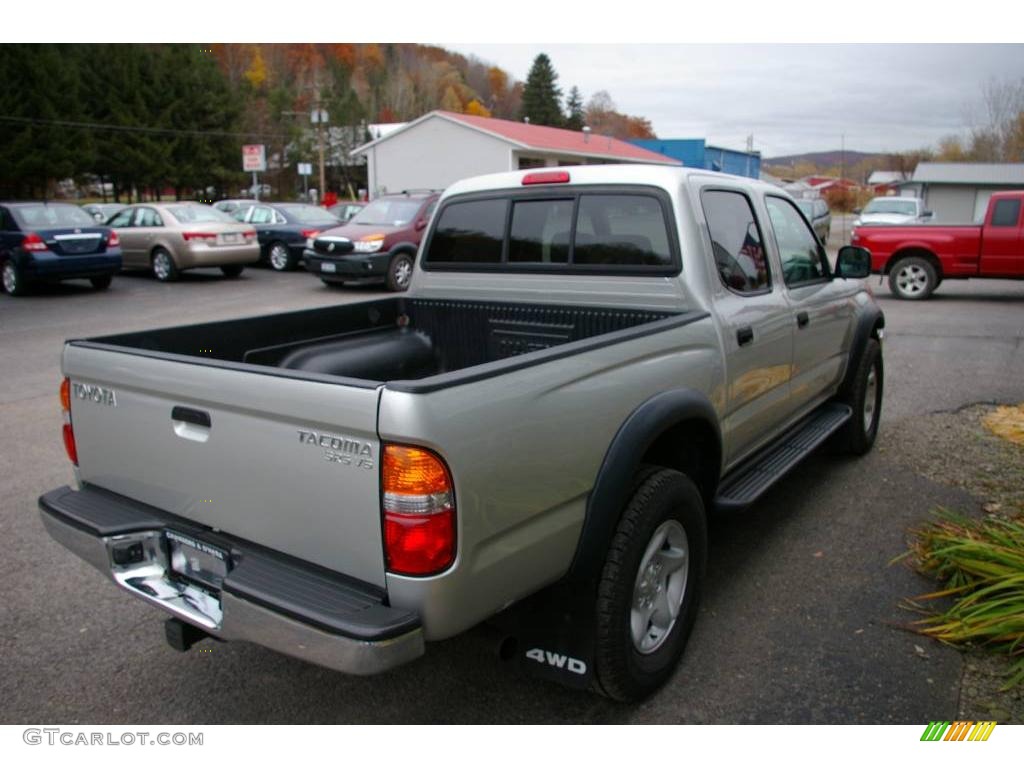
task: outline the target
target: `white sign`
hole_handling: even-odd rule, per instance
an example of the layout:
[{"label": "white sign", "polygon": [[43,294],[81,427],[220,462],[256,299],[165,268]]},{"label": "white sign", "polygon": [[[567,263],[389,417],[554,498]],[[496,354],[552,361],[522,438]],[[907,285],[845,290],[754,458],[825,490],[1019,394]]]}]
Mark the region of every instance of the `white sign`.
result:
[{"label": "white sign", "polygon": [[242,149],[243,171],[261,172],[266,170],[266,164],[265,145],[243,145]]},{"label": "white sign", "polygon": [[328,111],[321,109],[313,109],[311,112],[311,121],[313,124],[322,123],[326,124],[328,121]]},{"label": "white sign", "polygon": [[312,175],[312,163],[297,163],[298,170],[298,174],[304,176],[308,176]]}]

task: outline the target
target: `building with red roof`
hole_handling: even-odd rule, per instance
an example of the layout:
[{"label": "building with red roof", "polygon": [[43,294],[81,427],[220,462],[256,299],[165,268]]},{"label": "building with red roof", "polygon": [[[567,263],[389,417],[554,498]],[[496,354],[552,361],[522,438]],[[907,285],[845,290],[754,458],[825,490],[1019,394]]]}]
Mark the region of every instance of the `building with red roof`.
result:
[{"label": "building with red roof", "polygon": [[442,189],[459,179],[483,174],[528,168],[589,164],[628,163],[679,165],[679,161],[625,141],[584,131],[574,131],[520,122],[440,111],[433,111],[353,151],[353,156],[365,157],[368,165],[368,181],[371,197],[411,189]]}]

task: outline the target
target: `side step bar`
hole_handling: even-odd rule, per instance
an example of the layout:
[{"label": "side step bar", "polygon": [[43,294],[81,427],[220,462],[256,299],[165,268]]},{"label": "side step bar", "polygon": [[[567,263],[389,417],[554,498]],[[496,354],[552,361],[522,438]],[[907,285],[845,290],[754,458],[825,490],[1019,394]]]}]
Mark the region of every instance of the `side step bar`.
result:
[{"label": "side step bar", "polygon": [[774,484],[847,422],[852,417],[852,410],[849,406],[838,403],[827,403],[818,409],[791,430],[725,477],[720,485],[715,504],[718,509],[728,511],[740,510],[752,504]]}]

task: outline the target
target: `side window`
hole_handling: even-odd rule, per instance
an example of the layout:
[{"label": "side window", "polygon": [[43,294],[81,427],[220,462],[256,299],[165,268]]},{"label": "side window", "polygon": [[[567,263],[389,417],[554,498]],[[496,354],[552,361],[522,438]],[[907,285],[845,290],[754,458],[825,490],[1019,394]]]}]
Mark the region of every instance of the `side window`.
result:
[{"label": "side window", "polygon": [[268,224],[273,223],[274,215],[273,210],[264,206],[257,206],[253,211],[250,220],[251,223],[256,224]]},{"label": "side window", "polygon": [[995,204],[992,216],[991,226],[996,227],[1016,227],[1020,218],[1021,200],[1005,199],[1003,200],[998,200]]},{"label": "side window", "polygon": [[153,208],[144,207],[137,209],[135,221],[135,226],[140,227],[158,227],[163,226],[162,220],[158,213]]},{"label": "side window", "polygon": [[492,199],[450,203],[442,210],[425,259],[426,264],[455,263],[497,264],[501,263],[508,199]]},{"label": "side window", "polygon": [[116,214],[109,222],[107,226],[119,228],[125,228],[130,227],[132,218],[135,211],[132,209],[125,209]]},{"label": "side window", "polygon": [[570,199],[548,200],[516,201],[513,206],[508,258],[510,262],[549,263],[567,264],[568,260],[574,200]]},{"label": "side window", "polygon": [[656,197],[638,194],[619,195],[609,194],[582,194],[579,199],[576,233],[574,244],[573,263],[591,265],[640,266],[671,266],[672,260],[667,223],[663,210]]},{"label": "side window", "polygon": [[824,251],[813,232],[807,226],[792,203],[782,198],[767,196],[766,203],[775,239],[780,255],[784,282],[790,286],[826,278],[829,274]]},{"label": "side window", "polygon": [[[770,290],[771,282],[762,236],[748,198],[740,192],[709,190],[702,193],[702,204],[707,222],[717,269],[724,284],[734,291],[747,294],[761,293]],[[799,219],[799,214],[794,209],[794,213]]]}]

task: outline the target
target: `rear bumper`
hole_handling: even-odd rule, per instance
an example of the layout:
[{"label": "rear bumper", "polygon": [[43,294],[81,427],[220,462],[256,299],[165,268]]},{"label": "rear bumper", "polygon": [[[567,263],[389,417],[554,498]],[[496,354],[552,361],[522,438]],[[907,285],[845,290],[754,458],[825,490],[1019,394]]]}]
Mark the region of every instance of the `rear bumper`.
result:
[{"label": "rear bumper", "polygon": [[[383,593],[322,569],[220,534],[211,533],[122,496],[90,487],[77,492],[65,486],[43,495],[38,501],[44,526],[54,539],[110,578],[121,588],[220,639],[249,641],[322,666],[352,674],[367,675],[381,672],[415,659],[424,653],[423,634],[418,615],[385,605]],[[169,529],[207,539],[229,551],[232,566],[219,590],[207,588],[171,572],[165,532]]]},{"label": "rear bumper", "polygon": [[202,267],[215,267],[239,264],[253,264],[258,262],[260,258],[260,246],[255,243],[235,245],[209,246],[203,244],[191,245],[182,248],[176,254],[179,268],[184,269]]},{"label": "rear bumper", "polygon": [[24,260],[22,269],[27,279],[39,281],[56,281],[81,278],[97,277],[116,274],[122,267],[121,251],[117,250],[112,253],[74,255],[36,254]]}]

